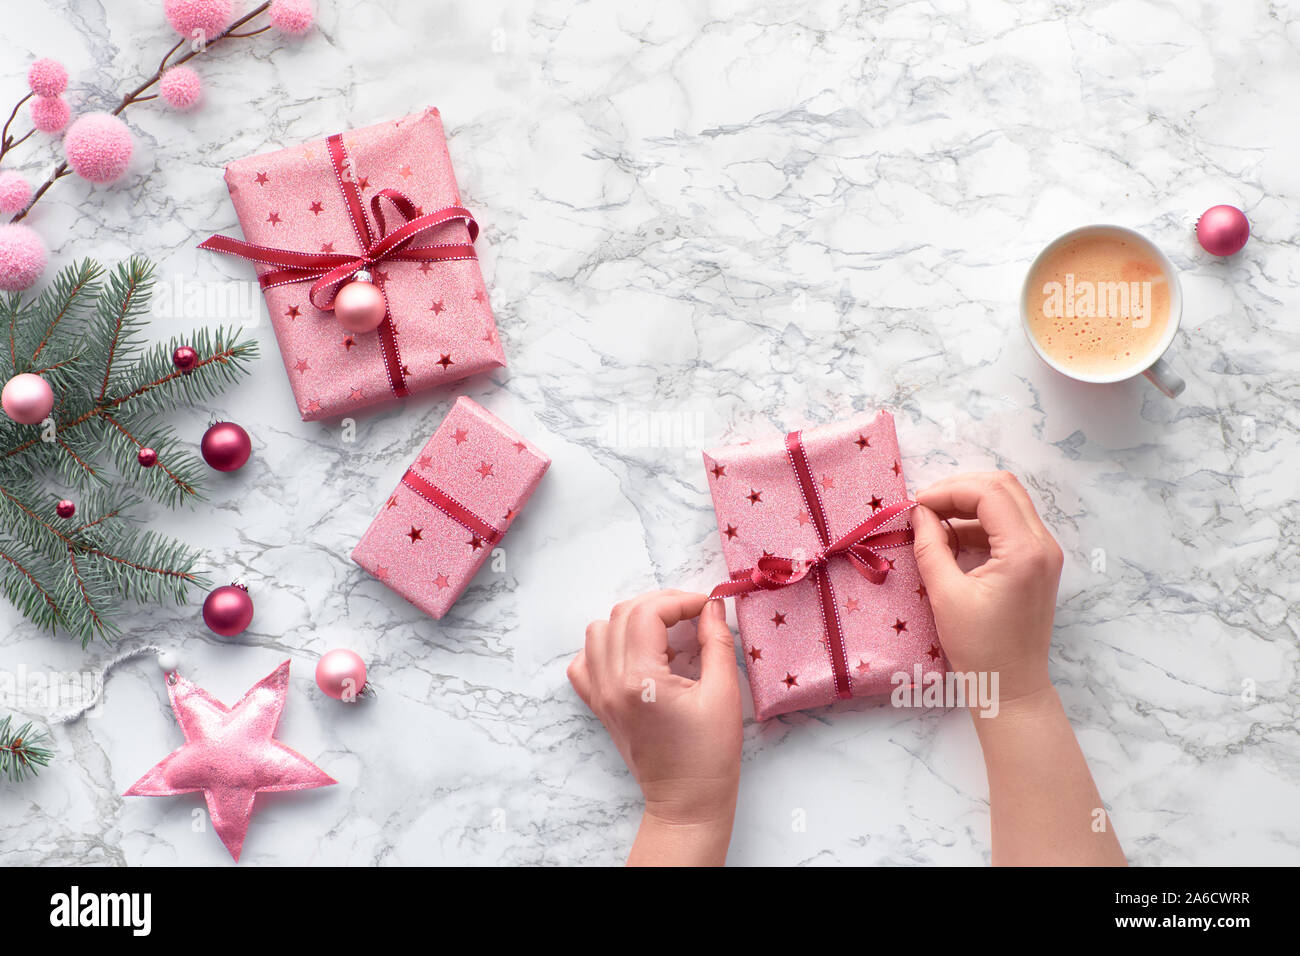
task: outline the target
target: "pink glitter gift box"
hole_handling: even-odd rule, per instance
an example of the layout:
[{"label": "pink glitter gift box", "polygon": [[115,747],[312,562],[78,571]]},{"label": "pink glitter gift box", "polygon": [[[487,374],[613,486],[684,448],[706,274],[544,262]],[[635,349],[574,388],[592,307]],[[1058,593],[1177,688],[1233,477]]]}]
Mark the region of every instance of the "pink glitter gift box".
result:
[{"label": "pink glitter gift box", "polygon": [[550,459],[490,412],[468,398],[460,397],[390,496],[352,553],[352,560],[400,595],[438,620],[446,613],[503,537],[549,467]]},{"label": "pink glitter gift box", "polygon": [[[473,245],[478,227],[462,208],[438,110],[430,108],[421,113],[230,163],[225,178],[247,243],[218,235],[200,247],[254,260],[300,414],[305,421],[334,417],[503,366],[505,361]],[[349,332],[326,307],[359,267],[368,271],[385,294],[388,315],[375,331]]]},{"label": "pink glitter gift box", "polygon": [[915,673],[944,672],[945,665],[927,596],[917,569],[906,515],[909,505],[892,416],[885,411],[776,438],[720,448],[703,456],[730,578],[714,595],[737,597],[737,614],[757,719],[824,705],[839,699],[891,693],[901,672],[911,685]]}]

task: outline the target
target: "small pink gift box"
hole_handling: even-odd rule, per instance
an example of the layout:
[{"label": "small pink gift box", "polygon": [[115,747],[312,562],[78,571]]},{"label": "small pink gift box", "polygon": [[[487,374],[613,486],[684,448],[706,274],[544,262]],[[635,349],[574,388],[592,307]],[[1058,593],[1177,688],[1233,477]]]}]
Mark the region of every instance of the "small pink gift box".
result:
[{"label": "small pink gift box", "polygon": [[[211,236],[200,247],[254,261],[300,415],[305,421],[340,416],[506,365],[473,244],[478,228],[463,208],[437,109],[230,163],[224,176],[247,243],[224,236]],[[373,332],[348,331],[326,307],[359,267],[370,274],[388,302],[388,317]]]},{"label": "small pink gift box", "polygon": [[733,578],[714,592],[737,597],[737,614],[757,719],[764,720],[781,713],[820,706],[842,699],[891,693],[901,673],[911,685],[916,674],[944,673],[945,665],[927,595],[918,572],[906,518],[909,503],[892,416],[884,411],[761,441],[724,447],[704,454],[725,560]]},{"label": "small pink gift box", "polygon": [[352,553],[353,560],[380,581],[434,618],[441,618],[456,600],[512,524],[550,465],[550,459],[498,418],[468,398],[460,397],[396,487]]}]

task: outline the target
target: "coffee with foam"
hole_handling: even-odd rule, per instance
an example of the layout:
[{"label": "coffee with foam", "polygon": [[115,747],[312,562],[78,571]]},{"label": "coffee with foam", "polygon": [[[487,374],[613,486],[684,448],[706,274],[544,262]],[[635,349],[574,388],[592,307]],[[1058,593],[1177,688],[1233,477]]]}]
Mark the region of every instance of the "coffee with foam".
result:
[{"label": "coffee with foam", "polygon": [[1125,235],[1101,232],[1067,238],[1041,256],[1027,281],[1025,310],[1031,334],[1040,349],[1057,364],[1074,373],[1086,376],[1107,376],[1143,370],[1157,358],[1170,321],[1171,286],[1158,258]]}]

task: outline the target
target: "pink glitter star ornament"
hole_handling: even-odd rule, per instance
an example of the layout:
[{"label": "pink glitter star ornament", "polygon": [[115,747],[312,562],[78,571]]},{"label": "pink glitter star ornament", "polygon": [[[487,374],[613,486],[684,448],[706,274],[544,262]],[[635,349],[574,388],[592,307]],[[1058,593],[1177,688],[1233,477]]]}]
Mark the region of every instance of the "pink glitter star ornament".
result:
[{"label": "pink glitter star ornament", "polygon": [[235,860],[239,859],[258,793],[300,790],[332,785],[337,782],[299,754],[273,738],[288,693],[289,660],[249,690],[237,704],[229,708],[203,690],[174,672],[168,676],[168,691],[173,711],[187,742],[162,760],[124,793],[128,796],[169,796],[202,791],[214,829]]}]

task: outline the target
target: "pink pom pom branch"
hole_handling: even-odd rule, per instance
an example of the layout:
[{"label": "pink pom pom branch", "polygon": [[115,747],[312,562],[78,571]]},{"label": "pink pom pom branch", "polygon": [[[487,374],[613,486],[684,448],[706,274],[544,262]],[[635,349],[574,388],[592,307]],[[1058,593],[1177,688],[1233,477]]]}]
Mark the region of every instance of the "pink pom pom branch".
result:
[{"label": "pink pom pom branch", "polygon": [[[176,106],[192,105],[198,90],[197,76],[187,75],[189,71],[173,73],[169,89],[150,93],[169,70],[173,70],[226,40],[253,37],[275,28],[288,33],[303,32],[311,26],[314,10],[310,0],[293,0],[279,3],[267,0],[214,35],[207,38],[205,43],[182,53],[191,44],[189,36],[182,36],[164,56],[155,72],[134,89],[124,95],[120,104],[109,115],[116,118],[129,106],[161,97]],[[39,69],[35,63],[29,81],[47,92],[67,82],[61,78],[62,66],[52,61],[38,61]],[[15,223],[25,218],[35,204],[56,181],[73,173],[74,169],[66,158],[35,191],[25,206],[14,214],[10,221]],[[17,139],[10,135],[10,128],[21,106],[38,94],[29,91],[14,107],[0,134],[0,157],[30,137],[34,130]],[[271,10],[270,22],[258,27],[255,21]],[[178,11],[195,5],[177,0],[172,4]],[[50,114],[51,120],[53,111],[46,109],[42,115]],[[52,122],[41,121],[43,126],[52,126]],[[101,172],[103,167],[95,167],[92,172]]]}]

